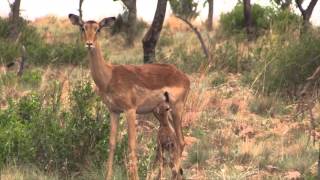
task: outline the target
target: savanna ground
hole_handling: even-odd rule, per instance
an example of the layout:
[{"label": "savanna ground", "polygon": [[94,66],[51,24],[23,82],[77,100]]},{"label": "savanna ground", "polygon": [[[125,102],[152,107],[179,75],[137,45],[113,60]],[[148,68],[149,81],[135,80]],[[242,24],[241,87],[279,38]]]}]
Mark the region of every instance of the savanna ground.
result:
[{"label": "savanna ground", "polygon": [[[288,100],[287,96],[273,90],[267,78],[271,78],[281,70],[272,69],[272,74],[266,74],[269,57],[287,58],[290,63],[290,57],[297,54],[285,56],[276,50],[295,48],[300,45],[288,45],[296,41],[296,31],[285,37],[268,32],[253,42],[248,42],[240,37],[223,37],[218,30],[209,33],[199,26],[212,54],[212,66],[207,73],[201,75],[200,65],[206,61],[195,35],[176,19],[171,18],[163,30],[157,49],[157,62],[174,64],[188,75],[192,83],[183,118],[183,129],[187,145],[183,154],[184,178],[192,179],[317,179],[318,142],[314,143],[311,134],[317,134],[317,129],[312,130],[308,116],[294,116],[297,104],[295,100]],[[14,69],[5,69],[3,58],[1,76],[1,116],[5,122],[1,122],[0,147],[2,161],[0,175],[2,180],[21,179],[104,179],[104,161],[107,157],[108,131],[108,115],[104,106],[94,92],[94,86],[87,67],[87,59],[76,65],[56,65],[57,58],[52,55],[42,61],[50,61],[45,65],[28,65],[22,77],[16,77]],[[101,34],[101,42],[105,58],[116,64],[141,64],[143,55],[140,40],[137,40],[134,47],[125,47],[123,35]],[[155,155],[155,140],[158,124],[152,116],[139,116],[138,125],[138,139],[139,173],[141,177],[145,177]],[[71,26],[68,20],[61,20],[50,16],[32,23],[48,45],[59,42],[79,43],[79,30]],[[114,168],[115,179],[127,179],[126,164],[126,121],[122,116]],[[316,121],[320,118],[319,110],[320,106],[316,101],[314,112]],[[268,95],[267,88],[277,93]],[[66,58],[74,63],[78,59]]]}]

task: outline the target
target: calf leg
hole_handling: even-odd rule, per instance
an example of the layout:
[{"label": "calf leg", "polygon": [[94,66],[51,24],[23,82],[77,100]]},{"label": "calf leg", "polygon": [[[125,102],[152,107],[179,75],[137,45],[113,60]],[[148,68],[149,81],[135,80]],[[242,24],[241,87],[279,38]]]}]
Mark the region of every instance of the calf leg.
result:
[{"label": "calf leg", "polygon": [[155,177],[156,171],[155,173],[156,169],[156,168],[160,161],[160,158],[162,158],[161,153],[161,145],[159,141],[159,140],[158,138],[157,145],[157,152],[156,156],[152,165],[151,173],[149,173],[146,179],[149,180],[153,180]]},{"label": "calf leg", "polygon": [[182,178],[183,171],[182,171],[181,167],[181,163],[179,155],[179,153],[176,148],[171,148],[169,152],[170,152],[170,166],[172,173],[172,179],[177,180],[181,180]]},{"label": "calf leg", "polygon": [[163,149],[160,144],[159,157],[159,170],[158,179],[161,180],[163,176],[163,172],[164,162],[163,163],[164,159],[163,153]]}]

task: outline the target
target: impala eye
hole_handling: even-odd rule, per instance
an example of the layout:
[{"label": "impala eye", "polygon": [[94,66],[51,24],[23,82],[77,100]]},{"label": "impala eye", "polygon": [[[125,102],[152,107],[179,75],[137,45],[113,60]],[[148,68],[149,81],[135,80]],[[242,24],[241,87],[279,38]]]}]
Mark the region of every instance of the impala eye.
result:
[{"label": "impala eye", "polygon": [[80,29],[83,33],[85,31],[84,27],[81,26]]}]

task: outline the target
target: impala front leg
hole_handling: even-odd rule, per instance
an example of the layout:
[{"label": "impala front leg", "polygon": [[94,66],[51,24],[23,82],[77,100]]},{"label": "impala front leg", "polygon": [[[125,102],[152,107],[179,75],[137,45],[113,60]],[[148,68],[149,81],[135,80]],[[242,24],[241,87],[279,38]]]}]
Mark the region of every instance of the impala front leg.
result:
[{"label": "impala front leg", "polygon": [[107,164],[107,173],[106,180],[111,180],[112,178],[112,174],[113,168],[112,170],[114,154],[116,143],[117,134],[117,130],[119,114],[110,112],[110,128],[109,151],[108,159]]},{"label": "impala front leg", "polygon": [[136,109],[131,109],[125,112],[128,126],[129,146],[129,171],[130,179],[134,180],[138,180],[139,179],[138,172],[137,164],[136,149],[136,123],[135,125],[136,117]]}]

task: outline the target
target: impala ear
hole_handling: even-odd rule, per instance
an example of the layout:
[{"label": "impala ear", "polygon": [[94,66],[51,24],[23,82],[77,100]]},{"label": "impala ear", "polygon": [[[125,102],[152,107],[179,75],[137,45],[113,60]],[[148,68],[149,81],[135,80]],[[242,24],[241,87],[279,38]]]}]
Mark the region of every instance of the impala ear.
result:
[{"label": "impala ear", "polygon": [[110,26],[113,25],[116,19],[115,17],[110,17],[102,19],[99,23],[100,29],[104,27]]},{"label": "impala ear", "polygon": [[80,20],[79,16],[73,14],[69,14],[68,16],[70,21],[73,25],[76,25],[80,26],[84,23]]}]

